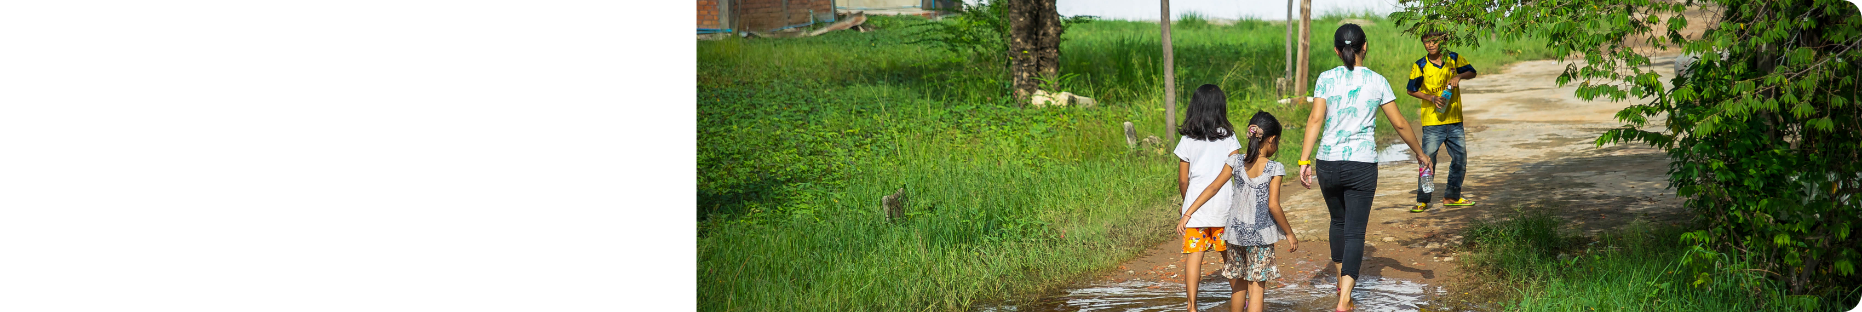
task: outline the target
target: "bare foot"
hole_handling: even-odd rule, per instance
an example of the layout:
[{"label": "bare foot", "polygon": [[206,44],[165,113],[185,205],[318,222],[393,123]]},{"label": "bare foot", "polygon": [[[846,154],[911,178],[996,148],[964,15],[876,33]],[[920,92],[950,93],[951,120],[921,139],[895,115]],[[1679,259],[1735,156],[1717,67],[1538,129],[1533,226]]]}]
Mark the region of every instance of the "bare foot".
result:
[{"label": "bare foot", "polygon": [[1355,311],[1355,305],[1352,301],[1350,296],[1341,289],[1337,294],[1339,297],[1339,303],[1335,307],[1335,311]]},{"label": "bare foot", "polygon": [[1342,300],[1340,306],[1336,307],[1336,311],[1355,311],[1355,304],[1346,296],[1344,300]]}]

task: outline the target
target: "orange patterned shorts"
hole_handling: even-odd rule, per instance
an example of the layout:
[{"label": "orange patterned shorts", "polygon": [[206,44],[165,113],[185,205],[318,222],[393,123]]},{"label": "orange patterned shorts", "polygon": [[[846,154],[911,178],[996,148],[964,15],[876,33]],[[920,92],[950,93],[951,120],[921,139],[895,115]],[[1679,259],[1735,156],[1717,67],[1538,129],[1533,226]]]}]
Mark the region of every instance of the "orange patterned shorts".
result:
[{"label": "orange patterned shorts", "polygon": [[1226,245],[1222,239],[1224,231],[1224,227],[1190,227],[1185,229],[1183,240],[1183,246],[1182,253],[1188,253],[1208,251],[1222,252],[1226,250]]}]

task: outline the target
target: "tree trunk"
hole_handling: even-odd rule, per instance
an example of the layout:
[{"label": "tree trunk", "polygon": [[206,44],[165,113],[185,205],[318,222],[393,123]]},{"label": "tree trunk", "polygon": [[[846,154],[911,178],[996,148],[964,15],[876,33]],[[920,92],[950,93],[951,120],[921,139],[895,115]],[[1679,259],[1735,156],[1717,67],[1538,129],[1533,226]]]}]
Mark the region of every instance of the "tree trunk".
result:
[{"label": "tree trunk", "polygon": [[1176,133],[1175,102],[1175,88],[1172,40],[1170,30],[1171,26],[1169,0],[1161,0],[1161,16],[1160,23],[1161,27],[1163,68],[1163,76],[1165,92],[1164,100],[1166,116],[1166,136]]},{"label": "tree trunk", "polygon": [[1311,19],[1311,0],[1301,0],[1300,10],[1301,12],[1299,35],[1299,49],[1297,57],[1297,71],[1295,85],[1295,89],[1293,93],[1297,96],[1292,103],[1306,103],[1306,96],[1308,79],[1311,33],[1310,29]]},{"label": "tree trunk", "polygon": [[1055,0],[1016,0],[1009,3],[1010,19],[1010,63],[1014,95],[1018,102],[1025,102],[1038,87],[1041,79],[1050,79],[1057,75],[1060,37],[1063,31]]},{"label": "tree trunk", "polygon": [[1017,102],[1024,102],[1032,92],[1034,85],[1033,74],[1036,72],[1034,58],[1030,57],[1030,50],[1034,49],[1034,19],[1032,15],[1033,7],[1032,3],[1038,0],[1012,0],[1008,3],[1010,36],[1009,55],[1013,94]]},{"label": "tree trunk", "polygon": [[[1057,0],[1036,0],[1037,9],[1036,13],[1040,18],[1040,23],[1036,25],[1040,33],[1036,49],[1034,53],[1038,69],[1037,74],[1047,79],[1053,79],[1058,76],[1058,60],[1060,53],[1059,46],[1064,29],[1057,8]],[[1059,92],[1056,90],[1048,90],[1052,92]]]}]

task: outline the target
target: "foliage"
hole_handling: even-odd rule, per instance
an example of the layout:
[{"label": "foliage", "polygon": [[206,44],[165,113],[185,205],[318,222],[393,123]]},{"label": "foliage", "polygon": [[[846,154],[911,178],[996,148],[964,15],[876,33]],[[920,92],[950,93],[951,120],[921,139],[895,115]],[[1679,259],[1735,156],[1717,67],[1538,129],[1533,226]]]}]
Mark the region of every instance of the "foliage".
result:
[{"label": "foliage", "polygon": [[1202,13],[1194,11],[1190,11],[1179,15],[1173,22],[1173,30],[1184,29],[1199,29],[1212,26],[1207,16]]},{"label": "foliage", "polygon": [[1074,81],[1080,75],[1073,73],[1067,73],[1051,78],[1035,77],[1040,82],[1040,89],[1045,90],[1050,90],[1056,93],[1066,92],[1070,92]]},{"label": "foliage", "polygon": [[[914,29],[917,38],[912,43],[949,52],[951,55],[981,64],[992,64],[1003,61],[1007,57],[1009,37],[1008,0],[1001,1],[984,1],[977,3],[963,3],[960,10],[954,10],[955,14],[930,23],[919,23],[909,26]],[[1061,22],[1063,31],[1071,26],[1093,22],[1098,18],[1090,15],[1077,15],[1063,18]]]},{"label": "foliage", "polygon": [[[711,131],[700,131],[700,202],[723,207],[700,206],[699,242],[701,310],[761,309],[780,310],[890,310],[913,309],[961,310],[982,301],[1038,292],[1067,283],[1120,260],[1164,238],[1172,199],[1167,180],[1146,178],[1170,175],[1172,167],[1159,155],[1133,155],[1125,151],[1120,125],[1132,112],[1121,108],[1024,110],[999,106],[933,102],[912,88],[895,85],[831,85],[808,81],[701,86],[700,116]],[[905,187],[909,218],[886,223],[877,210],[879,197]],[[761,196],[725,196],[746,190],[762,192]]]},{"label": "foliage", "polygon": [[999,0],[974,3],[963,3],[955,15],[947,16],[938,22],[922,23],[913,26],[919,39],[911,42],[946,51],[957,57],[979,64],[1006,64],[1009,37],[1008,2]]},{"label": "foliage", "polygon": [[[1690,270],[1689,258],[1695,247],[1678,239],[1699,228],[1688,224],[1656,224],[1643,219],[1587,237],[1566,230],[1566,221],[1550,213],[1555,207],[1515,208],[1505,220],[1475,220],[1466,228],[1466,250],[1461,253],[1461,269],[1474,279],[1449,285],[1451,295],[1433,300],[1423,308],[1432,311],[1498,310],[1511,311],[1831,311],[1848,307],[1826,304],[1813,297],[1787,295],[1781,282],[1767,278],[1748,264],[1711,267],[1698,271]],[[1691,272],[1707,272],[1720,277],[1700,284]]]},{"label": "foliage", "polygon": [[[1862,56],[1862,17],[1855,6],[1845,1],[1815,0],[1774,1],[1714,0],[1704,6],[1717,11],[1716,22],[1690,20],[1683,14],[1694,2],[1593,0],[1558,1],[1494,0],[1442,3],[1407,0],[1405,10],[1390,15],[1412,33],[1451,31],[1450,43],[1479,46],[1481,37],[1547,39],[1559,55],[1582,55],[1582,63],[1572,64],[1556,79],[1560,86],[1577,81],[1576,95],[1582,99],[1640,100],[1615,115],[1627,125],[1601,134],[1597,144],[1643,142],[1666,150],[1671,159],[1670,184],[1707,227],[1683,237],[1698,247],[1689,253],[1698,286],[1725,276],[1707,268],[1748,265],[1788,285],[1791,294],[1819,296],[1839,303],[1862,279],[1856,271],[1862,239],[1850,234],[1862,221],[1862,135],[1862,111],[1856,106],[1858,68],[1845,62]],[[1652,69],[1649,54],[1674,49],[1699,60],[1680,59],[1690,68],[1687,75],[1666,80]],[[1680,32],[1693,22],[1709,22],[1706,32],[1694,38]]]},{"label": "foliage", "polygon": [[[848,127],[849,119],[819,115],[821,94],[779,83],[758,88],[702,88],[699,92],[702,113],[698,114],[700,124],[707,125],[698,129],[698,145],[703,146],[697,156],[705,172],[700,173],[698,204],[699,221],[711,221],[712,217],[733,215],[755,217],[811,215],[822,206],[819,198],[838,188],[853,160],[870,157],[878,151],[873,143],[885,139],[889,131]],[[767,220],[744,218],[735,221],[746,222]],[[761,140],[762,137],[774,137],[782,140]],[[854,109],[850,115],[858,116],[859,110]]]}]

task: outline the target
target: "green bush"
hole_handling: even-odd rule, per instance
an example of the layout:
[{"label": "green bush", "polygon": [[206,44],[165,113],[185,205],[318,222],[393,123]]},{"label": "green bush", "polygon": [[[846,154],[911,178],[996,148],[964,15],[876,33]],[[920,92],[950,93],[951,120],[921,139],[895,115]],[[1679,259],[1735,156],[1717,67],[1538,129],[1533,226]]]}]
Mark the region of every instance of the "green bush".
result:
[{"label": "green bush", "polygon": [[[1789,296],[1781,282],[1768,278],[1753,262],[1727,261],[1715,266],[1698,268],[1688,260],[1701,250],[1680,238],[1700,228],[1690,225],[1653,224],[1639,219],[1619,228],[1605,230],[1589,238],[1568,230],[1565,221],[1549,213],[1558,207],[1545,208],[1515,209],[1509,219],[1473,221],[1466,230],[1467,252],[1462,253],[1464,273],[1474,281],[1452,286],[1452,294],[1422,307],[1427,310],[1577,311],[1839,311],[1850,307],[1812,296]],[[1693,272],[1705,272],[1716,277],[1702,282]],[[1844,295],[1862,295],[1852,291]]]},{"label": "green bush", "polygon": [[[1671,159],[1669,182],[1707,227],[1680,237],[1697,246],[1687,254],[1695,286],[1756,271],[1785,284],[1792,295],[1818,296],[1830,302],[1855,303],[1852,293],[1862,282],[1856,270],[1862,239],[1850,234],[1862,220],[1862,108],[1856,106],[1858,67],[1845,62],[1862,58],[1862,18],[1855,5],[1844,1],[1767,1],[1727,0],[1705,1],[1722,15],[1698,38],[1686,38],[1678,32],[1691,22],[1680,12],[1693,2],[1615,1],[1538,2],[1509,0],[1437,4],[1411,1],[1407,10],[1390,15],[1413,32],[1448,30],[1454,34],[1451,42],[1477,45],[1482,37],[1547,39],[1560,55],[1581,55],[1585,63],[1571,65],[1556,81],[1561,85],[1577,83],[1576,95],[1584,99],[1638,99],[1640,103],[1623,109],[1615,117],[1628,125],[1602,133],[1597,144],[1643,142],[1664,149]],[[1641,67],[1653,64],[1645,51],[1630,50],[1632,44],[1679,48],[1677,52],[1700,56],[1686,76],[1667,79]],[[1751,266],[1749,271],[1726,271],[1721,268]]]},{"label": "green bush", "polygon": [[1004,58],[1008,49],[1009,35],[1009,26],[1007,4],[1003,1],[986,1],[978,3],[964,3],[961,10],[936,22],[920,22],[910,26],[918,39],[911,42],[932,48],[941,49],[955,56],[979,64],[999,64],[1005,67]]}]

